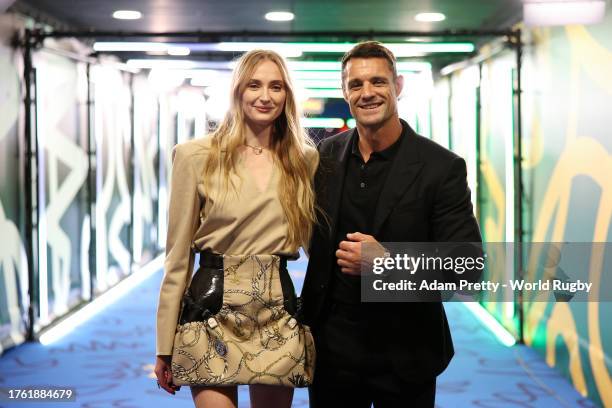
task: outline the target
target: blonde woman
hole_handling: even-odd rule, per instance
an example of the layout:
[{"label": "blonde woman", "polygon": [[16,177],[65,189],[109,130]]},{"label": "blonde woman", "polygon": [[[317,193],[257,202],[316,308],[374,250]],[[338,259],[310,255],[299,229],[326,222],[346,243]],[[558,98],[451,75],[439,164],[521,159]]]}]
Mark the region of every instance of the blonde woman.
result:
[{"label": "blonde woman", "polygon": [[[164,279],[161,287],[157,315],[157,355],[155,371],[160,386],[173,395],[182,385],[190,385],[195,407],[237,407],[237,384],[249,384],[252,407],[291,407],[293,387],[309,385],[312,380],[314,345],[308,328],[297,323],[295,294],[286,267],[286,259],[296,259],[299,247],[308,243],[315,220],[315,209],[312,179],[318,163],[318,154],[299,123],[299,112],[285,62],[276,52],[258,50],[247,53],[240,58],[233,74],[229,111],[217,130],[212,135],[177,145],[174,150]],[[192,278],[194,254],[199,254],[199,269]]]}]

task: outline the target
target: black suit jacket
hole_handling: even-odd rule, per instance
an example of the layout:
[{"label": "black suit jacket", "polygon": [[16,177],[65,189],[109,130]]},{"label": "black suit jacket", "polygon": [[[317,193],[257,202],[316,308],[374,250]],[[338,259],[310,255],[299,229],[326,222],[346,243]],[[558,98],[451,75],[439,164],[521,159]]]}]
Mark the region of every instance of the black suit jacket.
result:
[{"label": "black suit jacket", "polygon": [[[396,155],[379,199],[374,218],[373,236],[380,242],[481,242],[481,236],[472,208],[466,177],[466,165],[463,159],[432,141],[415,133],[406,122],[402,121],[404,139]],[[368,327],[380,334],[381,346],[386,348],[398,374],[409,380],[428,378],[438,375],[445,369],[454,353],[450,331],[442,303],[367,303],[365,307],[372,313],[367,313]],[[330,286],[336,260],[334,242],[341,198],[352,137],[358,137],[354,129],[325,139],[319,144],[320,162],[315,178],[317,205],[327,214],[328,224],[321,218],[313,234],[310,247],[310,257],[302,293],[305,321],[312,327],[315,334],[323,318],[324,306],[330,294]]]}]

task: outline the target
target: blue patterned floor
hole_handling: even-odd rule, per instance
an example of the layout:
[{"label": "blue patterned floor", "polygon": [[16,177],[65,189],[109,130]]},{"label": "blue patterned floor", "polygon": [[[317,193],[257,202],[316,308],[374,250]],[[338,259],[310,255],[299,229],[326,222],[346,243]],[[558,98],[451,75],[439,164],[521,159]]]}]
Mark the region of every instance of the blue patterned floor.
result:
[{"label": "blue patterned floor", "polygon": [[[51,346],[29,343],[7,351],[0,359],[0,387],[37,386],[70,386],[76,388],[77,401],[69,403],[0,403],[0,407],[49,407],[90,408],[193,407],[189,388],[182,388],[174,397],[156,388],[153,372],[155,345],[155,309],[162,273],[158,271],[138,287],[72,333]],[[500,344],[470,313],[462,304],[455,303],[445,305],[455,344],[456,354],[448,369],[438,378],[437,407],[524,407],[591,407],[595,405],[577,393],[568,381],[546,365],[542,358],[533,351],[523,346],[508,348]],[[305,261],[301,260],[289,265],[298,293],[301,289]],[[306,390],[300,389],[295,394],[293,407],[308,407],[308,396]],[[239,407],[248,407],[248,389],[240,386]]]}]

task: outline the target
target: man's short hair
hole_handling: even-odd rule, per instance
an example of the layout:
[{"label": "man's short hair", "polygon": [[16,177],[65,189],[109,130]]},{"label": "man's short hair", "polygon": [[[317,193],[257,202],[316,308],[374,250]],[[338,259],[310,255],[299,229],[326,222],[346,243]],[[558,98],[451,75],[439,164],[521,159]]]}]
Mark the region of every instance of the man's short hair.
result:
[{"label": "man's short hair", "polygon": [[342,81],[344,84],[346,66],[349,60],[353,58],[382,58],[386,60],[393,75],[393,78],[397,78],[396,59],[392,52],[381,43],[377,41],[366,41],[357,44],[350,50],[343,55],[341,69],[342,67]]}]

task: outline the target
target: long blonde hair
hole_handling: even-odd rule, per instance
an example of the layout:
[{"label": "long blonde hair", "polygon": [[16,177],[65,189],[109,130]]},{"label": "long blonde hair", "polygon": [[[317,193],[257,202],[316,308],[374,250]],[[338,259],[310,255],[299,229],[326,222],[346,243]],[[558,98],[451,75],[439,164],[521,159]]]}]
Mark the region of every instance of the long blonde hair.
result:
[{"label": "long blonde hair", "polygon": [[217,170],[224,181],[225,193],[230,188],[230,172],[235,170],[239,147],[245,144],[245,120],[241,105],[242,95],[258,64],[267,60],[274,62],[280,70],[286,89],[286,97],[283,112],[275,121],[272,129],[270,147],[275,161],[281,171],[279,183],[279,198],[288,223],[289,243],[294,248],[307,245],[313,230],[313,226],[316,221],[315,198],[312,179],[313,167],[317,165],[317,160],[307,157],[307,150],[313,156],[317,154],[314,144],[300,124],[300,112],[295,100],[295,95],[286,64],[281,56],[274,51],[264,50],[255,50],[245,53],[237,62],[231,82],[230,107],[218,128],[211,136],[211,150],[203,172],[205,186]]}]

